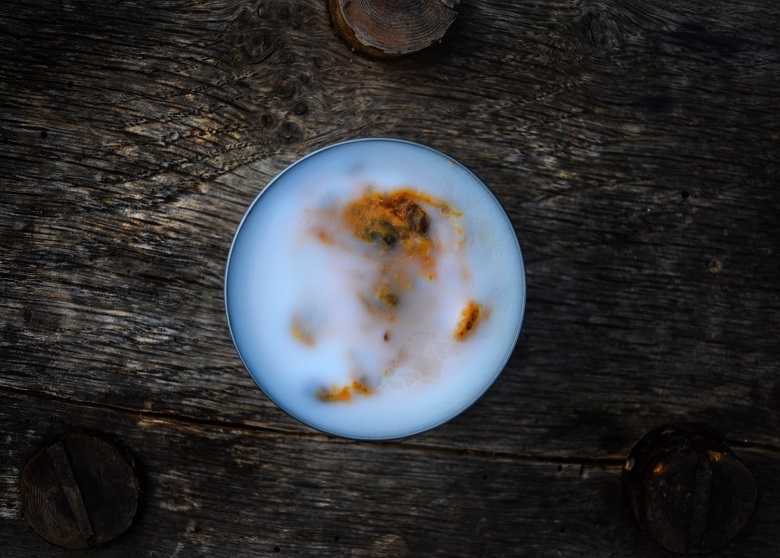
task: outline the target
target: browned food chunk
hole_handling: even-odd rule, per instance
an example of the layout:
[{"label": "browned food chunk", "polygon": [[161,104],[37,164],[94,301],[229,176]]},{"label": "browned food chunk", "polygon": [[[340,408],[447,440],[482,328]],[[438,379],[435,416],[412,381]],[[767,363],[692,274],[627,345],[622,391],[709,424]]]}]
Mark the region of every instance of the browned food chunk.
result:
[{"label": "browned food chunk", "polygon": [[[430,226],[430,220],[425,210],[416,203],[402,196],[397,202],[396,208],[399,214],[409,227],[412,232],[423,235],[427,233]],[[391,202],[396,201],[391,198]]]},{"label": "browned food chunk", "polygon": [[373,390],[361,382],[359,381],[353,381],[352,386],[353,391],[356,391],[364,396],[368,396],[372,394]]},{"label": "browned food chunk", "polygon": [[329,390],[322,389],[317,392],[317,398],[321,401],[329,403],[349,403],[352,399],[353,393],[358,393],[366,397],[373,394],[373,390],[360,381],[356,380],[350,385],[341,387],[335,386]]},{"label": "browned food chunk", "polygon": [[356,237],[366,242],[378,244],[385,249],[395,247],[400,241],[408,252],[411,246],[419,245],[406,242],[416,236],[426,236],[431,223],[426,212],[418,202],[423,202],[426,198],[410,190],[403,189],[384,195],[378,192],[370,192],[349,204],[344,211],[344,217],[350,229]]},{"label": "browned food chunk", "polygon": [[403,188],[391,192],[383,193],[371,191],[348,204],[343,210],[342,217],[347,227],[355,237],[367,243],[379,246],[382,252],[390,254],[401,255],[419,263],[423,276],[432,281],[436,278],[436,262],[432,253],[434,244],[429,235],[431,224],[430,217],[423,206],[435,208],[443,215],[458,217],[459,213],[453,211],[446,203],[408,188]]},{"label": "browned food chunk", "polygon": [[378,288],[376,294],[378,299],[386,305],[387,307],[392,308],[398,306],[399,302],[398,295],[386,284],[381,284]]},{"label": "browned food chunk", "polygon": [[332,403],[337,402],[342,402],[347,403],[351,401],[351,391],[350,386],[345,386],[340,388],[335,387],[330,390],[326,390],[322,389],[317,392],[317,398],[324,402]]},{"label": "browned food chunk", "polygon": [[461,341],[468,335],[474,331],[479,321],[482,311],[482,307],[473,301],[470,301],[464,308],[461,313],[461,318],[457,326],[454,336],[456,340]]},{"label": "browned food chunk", "polygon": [[312,346],[316,343],[312,332],[303,325],[300,318],[297,316],[293,318],[291,325],[291,331],[294,338],[298,341],[307,346]]}]

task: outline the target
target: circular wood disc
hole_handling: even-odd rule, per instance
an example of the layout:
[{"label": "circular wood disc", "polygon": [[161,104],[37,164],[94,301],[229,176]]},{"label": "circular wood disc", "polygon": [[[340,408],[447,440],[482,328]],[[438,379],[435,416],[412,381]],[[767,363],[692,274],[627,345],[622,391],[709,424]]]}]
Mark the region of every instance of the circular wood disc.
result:
[{"label": "circular wood disc", "polygon": [[101,435],[82,432],[70,432],[43,448],[30,459],[23,470],[20,489],[23,515],[38,534],[53,544],[69,548],[83,548],[107,542],[126,531],[131,525],[139,507],[141,489],[139,475],[132,457],[127,449]]},{"label": "circular wood disc", "polygon": [[396,58],[419,51],[441,40],[456,17],[455,5],[460,0],[329,0],[331,16],[334,25],[346,42],[357,51],[369,56],[383,58]]},{"label": "circular wood disc", "polygon": [[633,515],[643,530],[666,549],[680,554],[693,555],[710,553],[724,546],[739,534],[750,520],[757,501],[757,488],[753,476],[745,465],[716,434],[701,426],[677,424],[665,426],[655,430],[643,438],[631,452],[626,467],[629,500]]}]

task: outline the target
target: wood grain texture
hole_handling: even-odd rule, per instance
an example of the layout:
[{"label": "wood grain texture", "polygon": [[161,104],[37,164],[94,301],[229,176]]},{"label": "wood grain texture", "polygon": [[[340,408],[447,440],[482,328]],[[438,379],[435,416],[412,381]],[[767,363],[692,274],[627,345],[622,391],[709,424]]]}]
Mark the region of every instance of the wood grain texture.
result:
[{"label": "wood grain texture", "polygon": [[[635,535],[618,507],[621,461],[644,433],[665,422],[702,420],[721,431],[760,480],[760,506],[744,537],[722,551],[724,556],[763,556],[779,547],[775,485],[780,459],[780,296],[777,253],[780,234],[780,14],[771,0],[693,2],[619,0],[459,3],[458,16],[442,43],[402,60],[379,62],[357,57],[335,36],[324,1],[110,2],[8,0],[0,8],[0,381],[1,541],[12,557],[44,552],[19,515],[15,482],[26,457],[63,426],[99,426],[129,443],[159,487],[139,528],[105,549],[106,555],[242,555],[281,552],[296,556],[440,555],[445,556],[664,556]],[[492,188],[515,224],[528,270],[528,304],[520,343],[503,375],[486,396],[459,418],[431,433],[389,446],[345,443],[321,437],[282,413],[254,386],[232,347],[224,316],[222,281],[231,238],[248,204],[271,178],[300,156],[337,140],[386,135],[423,142],[464,162]],[[588,479],[573,473],[561,485],[557,465],[565,472],[594,467]],[[311,471],[315,486],[298,486]],[[241,468],[230,455],[246,451]]]},{"label": "wood grain texture", "polygon": [[130,528],[135,518],[143,490],[131,453],[112,438],[83,431],[73,431],[65,434],[43,448],[26,462],[22,471],[19,484],[19,495],[22,515],[39,535],[53,544],[67,548],[85,548],[106,543],[120,535]]},{"label": "wood grain texture", "polygon": [[396,58],[417,52],[441,40],[456,17],[454,6],[458,0],[431,1],[427,0],[404,0],[392,2],[365,0],[327,0],[332,23],[339,34],[352,49],[367,56],[379,58]]},{"label": "wood grain texture", "polygon": [[[424,445],[345,442],[318,435],[287,435],[260,429],[204,425],[178,420],[147,418],[141,413],[85,408],[79,404],[45,401],[31,395],[6,395],[0,416],[5,426],[9,463],[23,462],[42,440],[76,425],[110,430],[124,443],[135,449],[134,456],[143,470],[147,492],[137,525],[108,546],[89,550],[102,556],[287,556],[304,557],[433,556],[470,558],[476,556],[630,556],[640,558],[667,558],[674,556],[649,544],[629,516],[621,483],[621,463],[557,462],[443,449],[436,451]],[[767,537],[780,518],[780,488],[775,481],[780,469],[775,453],[747,448],[741,455],[755,472],[763,496],[760,509],[746,530],[717,556],[770,555],[774,542]],[[72,556],[75,552],[49,546],[20,518],[15,496],[18,471],[12,465],[0,471],[0,540],[7,558],[35,555]]]}]

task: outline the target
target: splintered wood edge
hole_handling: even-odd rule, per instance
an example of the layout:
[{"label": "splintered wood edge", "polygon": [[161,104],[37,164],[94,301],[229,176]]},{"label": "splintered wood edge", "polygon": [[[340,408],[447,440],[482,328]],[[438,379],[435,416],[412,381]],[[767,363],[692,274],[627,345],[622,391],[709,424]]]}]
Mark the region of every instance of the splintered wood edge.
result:
[{"label": "splintered wood edge", "polygon": [[421,50],[441,40],[457,16],[454,8],[460,0],[411,0],[389,3],[378,0],[328,0],[329,9],[334,27],[349,46],[362,54],[377,58],[398,58]]}]

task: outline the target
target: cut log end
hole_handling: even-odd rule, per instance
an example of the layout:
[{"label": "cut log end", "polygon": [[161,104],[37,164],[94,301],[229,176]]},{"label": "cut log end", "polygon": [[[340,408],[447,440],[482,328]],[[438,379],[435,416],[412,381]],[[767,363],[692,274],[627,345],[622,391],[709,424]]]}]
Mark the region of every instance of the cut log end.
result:
[{"label": "cut log end", "polygon": [[335,28],[347,44],[357,52],[374,58],[398,58],[421,50],[441,40],[455,19],[457,14],[454,8],[459,0],[395,0],[390,2],[378,0],[328,0],[332,20]]}]

